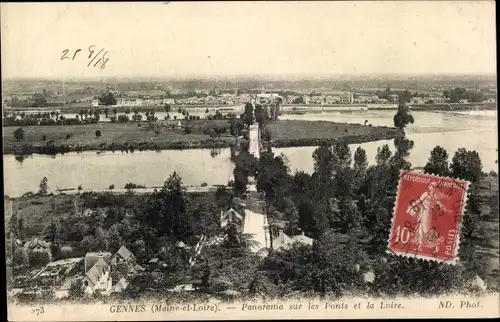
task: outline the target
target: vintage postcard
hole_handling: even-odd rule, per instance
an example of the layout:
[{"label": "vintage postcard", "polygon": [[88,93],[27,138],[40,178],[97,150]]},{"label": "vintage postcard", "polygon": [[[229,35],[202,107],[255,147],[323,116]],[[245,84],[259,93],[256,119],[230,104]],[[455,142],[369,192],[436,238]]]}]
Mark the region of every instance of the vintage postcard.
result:
[{"label": "vintage postcard", "polygon": [[1,3],[1,56],[4,199],[7,313],[8,321],[90,321],[286,319],[499,317],[499,208],[495,1],[354,1],[182,2]]}]

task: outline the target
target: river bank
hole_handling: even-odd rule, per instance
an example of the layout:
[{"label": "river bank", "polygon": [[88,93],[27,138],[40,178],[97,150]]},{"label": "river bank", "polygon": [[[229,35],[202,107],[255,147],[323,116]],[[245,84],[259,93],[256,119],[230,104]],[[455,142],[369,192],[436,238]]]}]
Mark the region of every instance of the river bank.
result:
[{"label": "river bank", "polygon": [[[83,125],[27,126],[21,127],[24,132],[24,138],[19,140],[14,138],[15,127],[4,128],[4,154],[22,155],[41,154],[51,155],[72,152],[95,151],[125,151],[129,152],[149,150],[217,149],[230,147],[236,144],[236,138],[230,135],[229,122],[222,120],[212,120],[210,121],[185,121],[184,126],[189,125],[191,132],[187,133],[184,128],[170,128],[171,122],[174,126],[176,122],[172,121],[160,130],[155,132],[155,127],[145,123],[139,127],[136,123],[104,123]],[[312,146],[340,140],[347,143],[358,143],[396,138],[401,135],[395,128],[368,126],[357,124],[339,123],[320,121],[282,120],[268,124],[271,135],[271,146],[280,147]],[[214,127],[225,128],[226,132],[216,137],[207,134],[206,129]],[[96,136],[96,131],[100,131],[101,136]]]},{"label": "river bank", "polygon": [[374,141],[383,140],[389,140],[404,136],[405,133],[393,127],[365,125],[352,123],[337,123],[326,121],[285,120],[281,120],[277,122],[270,123],[266,126],[270,133],[271,139],[269,143],[272,147],[280,148],[285,147],[317,146],[325,143],[342,142],[349,144],[357,144]]},{"label": "river bank", "polygon": [[[144,113],[148,111],[161,112],[166,112],[164,105],[155,105],[153,106],[111,106],[107,107],[103,106],[96,107],[88,106],[81,107],[67,106],[59,106],[43,108],[8,108],[5,112],[14,112],[18,113],[39,110],[42,112],[49,112],[58,110],[62,114],[77,114],[82,110],[98,111],[104,115],[107,108],[111,115],[116,108],[117,114],[122,114],[128,111],[132,114],[135,110],[139,113]],[[383,110],[396,110],[398,105],[394,103],[388,104],[378,104],[369,103],[365,104],[281,104],[281,109],[284,113],[297,109],[306,113],[337,112],[347,111],[370,110],[374,111]],[[419,111],[448,111],[453,110],[457,111],[480,110],[497,110],[497,103],[479,103],[454,103],[432,104],[410,104],[412,110]],[[184,110],[190,112],[198,112],[205,113],[208,109],[208,113],[214,113],[218,110],[224,112],[242,113],[244,110],[244,104],[230,105],[204,104],[206,105],[190,105],[172,104],[169,111],[172,113]]]}]

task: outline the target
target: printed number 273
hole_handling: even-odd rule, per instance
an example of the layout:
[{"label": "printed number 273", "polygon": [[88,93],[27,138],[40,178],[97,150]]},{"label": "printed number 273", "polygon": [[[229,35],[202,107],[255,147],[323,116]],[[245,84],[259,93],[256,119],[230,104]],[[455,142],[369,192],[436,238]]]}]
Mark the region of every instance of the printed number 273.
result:
[{"label": "printed number 273", "polygon": [[42,305],[41,307],[32,309],[31,312],[32,316],[33,315],[39,316],[38,315],[44,314],[44,308]]}]

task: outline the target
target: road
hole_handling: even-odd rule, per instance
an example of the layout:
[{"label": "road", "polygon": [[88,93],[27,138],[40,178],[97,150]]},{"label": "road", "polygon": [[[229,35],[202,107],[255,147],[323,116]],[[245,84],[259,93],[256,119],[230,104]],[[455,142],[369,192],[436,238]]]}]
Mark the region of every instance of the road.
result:
[{"label": "road", "polygon": [[264,248],[269,248],[270,245],[269,234],[267,227],[267,216],[263,214],[258,213],[245,209],[245,214],[244,227],[243,232],[246,234],[251,234],[253,238],[252,239],[258,243],[252,247],[252,251],[255,253]]},{"label": "road", "polygon": [[260,150],[259,131],[259,127],[257,123],[252,125],[251,124],[249,131],[249,153],[253,155],[258,159],[260,158]]}]

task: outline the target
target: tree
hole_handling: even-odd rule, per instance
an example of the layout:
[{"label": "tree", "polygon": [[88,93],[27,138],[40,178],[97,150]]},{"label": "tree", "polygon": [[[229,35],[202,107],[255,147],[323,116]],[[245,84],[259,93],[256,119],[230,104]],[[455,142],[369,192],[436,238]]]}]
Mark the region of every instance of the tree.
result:
[{"label": "tree", "polygon": [[[193,227],[187,212],[187,205],[185,197],[185,192],[182,186],[182,179],[175,171],[164,183],[162,189],[152,194],[151,198],[140,205],[141,210],[139,220],[147,227],[156,229],[159,235],[169,235],[184,240],[192,235]],[[147,241],[148,244],[153,243],[153,238],[151,241]]]},{"label": "tree", "polygon": [[74,299],[81,299],[85,296],[85,292],[82,279],[75,279],[75,280],[71,282],[70,287],[68,293],[69,298]]},{"label": "tree", "polygon": [[31,251],[28,253],[29,263],[31,268],[43,267],[43,266],[47,265],[50,261],[50,256],[48,252],[44,251]]},{"label": "tree", "polygon": [[17,128],[19,129],[16,129],[13,133],[14,138],[19,141],[20,140],[24,140],[25,136],[25,133],[23,129],[21,128]]},{"label": "tree", "polygon": [[109,247],[109,243],[110,241],[106,233],[103,229],[99,227],[100,228],[95,229],[93,242],[91,247],[93,251],[107,250]]},{"label": "tree", "polygon": [[259,104],[255,106],[255,121],[262,127],[263,127],[265,123],[269,118],[268,112],[267,108],[263,107],[263,106]]},{"label": "tree", "polygon": [[112,252],[116,252],[122,246],[123,242],[117,227],[118,226],[114,225],[109,229],[107,236],[108,236],[109,244],[109,250]]},{"label": "tree", "polygon": [[203,270],[203,274],[201,280],[201,287],[206,290],[208,290],[210,286],[211,278],[211,271],[210,266],[207,261],[205,264]]},{"label": "tree", "polygon": [[24,268],[28,266],[29,264],[29,260],[28,255],[24,249],[19,247],[16,247],[14,250],[12,258],[12,262],[13,266],[19,266]]},{"label": "tree", "polygon": [[248,103],[248,101],[245,105],[245,108],[244,113],[243,113],[241,118],[242,118],[244,123],[249,126],[253,124],[254,122],[254,111],[252,103]]},{"label": "tree", "polygon": [[430,174],[441,176],[449,176],[450,172],[448,164],[448,154],[445,149],[438,145],[432,150],[429,158],[427,163],[424,168],[424,172]]},{"label": "tree", "polygon": [[192,132],[192,128],[191,126],[187,126],[187,124],[184,128],[184,133],[187,134],[193,133]]},{"label": "tree", "polygon": [[107,106],[116,105],[117,101],[114,95],[111,91],[106,92],[108,93],[104,93],[98,97],[100,104]]},{"label": "tree", "polygon": [[403,90],[405,91],[399,93],[398,98],[399,103],[402,104],[409,103],[411,100],[413,96],[412,93],[407,90]]},{"label": "tree", "polygon": [[386,144],[384,144],[381,149],[379,146],[377,149],[376,161],[377,165],[380,165],[387,164],[390,159],[392,155],[392,153],[390,150],[389,146]]},{"label": "tree", "polygon": [[45,176],[41,181],[39,185],[39,195],[44,196],[48,195],[47,194],[48,188],[48,180]]},{"label": "tree", "polygon": [[293,104],[305,104],[305,102],[303,96],[300,96],[298,97],[293,100]]},{"label": "tree", "polygon": [[350,237],[346,241],[338,234],[330,230],[320,236],[318,242],[313,245],[311,260],[313,264],[310,270],[310,274],[316,277],[313,283],[313,289],[324,294],[331,292],[339,296],[344,291],[355,291],[363,286],[362,272],[356,269],[356,265],[362,267],[366,265],[368,260],[368,255],[358,246],[359,234],[355,231],[352,232]]},{"label": "tree", "polygon": [[53,244],[58,244],[59,242],[59,238],[61,229],[61,225],[53,219],[52,219],[50,223],[46,226],[43,232],[43,238],[50,241]]},{"label": "tree", "polygon": [[235,136],[239,136],[244,128],[244,124],[242,120],[237,118],[236,116],[232,115],[229,122],[230,122],[230,131],[231,135]]},{"label": "tree", "polygon": [[368,164],[366,152],[362,147],[358,147],[355,151],[354,156],[354,165],[353,169],[359,174],[363,173],[367,170]]},{"label": "tree", "polygon": [[285,198],[289,183],[289,171],[286,159],[283,155],[277,156],[275,157],[272,151],[267,151],[262,153],[261,158],[257,161],[256,168],[257,190],[265,192],[265,194],[268,205],[272,205],[283,211],[288,208],[289,214],[293,214],[295,206],[291,200],[286,201]]},{"label": "tree", "polygon": [[319,176],[319,178],[324,179],[331,178],[333,172],[334,162],[333,158],[333,154],[329,145],[322,144],[313,152],[314,170],[315,174]]},{"label": "tree", "polygon": [[102,133],[101,134],[101,130],[97,129],[99,130],[96,130],[95,135],[97,137],[101,137]]},{"label": "tree", "polygon": [[394,123],[394,126],[399,129],[402,130],[409,124],[413,124],[414,123],[414,119],[410,111],[410,109],[408,105],[403,103],[404,104],[399,104],[397,112],[393,119]]},{"label": "tree", "polygon": [[170,104],[165,104],[164,109],[166,113],[169,113],[171,111],[171,107]]},{"label": "tree", "polygon": [[246,190],[246,186],[248,183],[248,177],[254,175],[257,163],[256,158],[251,154],[246,151],[243,151],[234,159],[235,167],[233,171],[235,182],[235,191],[239,194],[243,194]]},{"label": "tree", "polygon": [[343,143],[337,143],[332,146],[332,152],[333,162],[334,166],[347,167],[351,166],[352,159],[350,150],[347,144],[342,142]]},{"label": "tree", "polygon": [[24,220],[23,218],[19,218],[18,221],[18,235],[20,240],[24,240]]},{"label": "tree", "polygon": [[475,151],[466,150],[465,148],[459,148],[453,157],[452,160],[451,166],[450,166],[453,177],[471,181],[473,183],[477,183],[482,176],[482,163],[478,153]]}]

